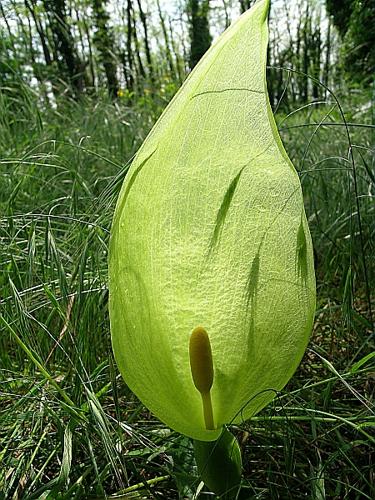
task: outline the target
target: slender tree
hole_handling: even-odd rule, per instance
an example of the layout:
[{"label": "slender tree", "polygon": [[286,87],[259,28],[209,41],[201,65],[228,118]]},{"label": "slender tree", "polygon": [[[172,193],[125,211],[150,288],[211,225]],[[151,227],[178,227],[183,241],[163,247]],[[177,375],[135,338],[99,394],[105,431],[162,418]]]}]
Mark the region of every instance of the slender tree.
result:
[{"label": "slender tree", "polygon": [[[88,62],[90,79],[89,86],[95,89],[96,83],[96,75],[94,67],[94,61],[93,50],[90,31],[89,26],[87,20],[88,16],[87,16],[85,11],[82,13],[76,6],[75,10],[75,14],[78,22],[78,25],[82,26],[83,34],[80,35],[82,39],[82,53],[86,52],[85,51],[85,47],[87,44],[88,56]],[[85,37],[83,40],[83,35]]]},{"label": "slender tree", "polygon": [[37,60],[37,53],[34,47],[34,43],[32,33],[32,28],[31,21],[28,15],[29,14],[26,10],[26,16],[21,16],[19,9],[15,1],[11,0],[11,4],[14,12],[17,18],[17,22],[19,27],[21,28],[22,36],[25,46],[24,52],[28,54],[30,59],[33,74],[38,82],[41,93],[47,106],[49,102],[47,93],[45,88],[43,76],[41,70],[41,66]]},{"label": "slender tree", "polygon": [[26,8],[30,13],[34,21],[35,27],[39,36],[42,47],[44,58],[47,66],[52,66],[52,58],[49,47],[48,42],[48,38],[40,18],[38,14],[38,10],[36,4],[36,0],[25,0],[25,4]]},{"label": "slender tree", "polygon": [[155,81],[153,65],[149,40],[148,30],[147,19],[146,15],[143,9],[141,0],[137,0],[140,18],[143,27],[144,35],[144,42],[145,52],[147,63],[150,80],[153,86],[155,83]]},{"label": "slender tree", "polygon": [[1,3],[0,4],[0,13],[3,19],[4,24],[7,30],[9,44],[12,48],[14,54],[16,54],[16,48],[14,42],[15,35],[14,34],[8,21],[8,17],[4,10],[4,9]]},{"label": "slender tree", "polygon": [[173,59],[171,51],[170,46],[169,38],[163,13],[160,5],[160,1],[158,0],[157,1],[158,13],[164,38],[166,55],[170,72],[172,79],[175,75],[175,71]]},{"label": "slender tree", "polygon": [[191,69],[195,66],[210,46],[212,39],[210,33],[208,16],[209,12],[209,0],[188,0],[188,8],[190,40],[191,44],[190,51],[190,57],[189,64]]},{"label": "slender tree", "polygon": [[8,14],[4,9],[0,1],[0,14],[2,18],[0,21],[0,84],[1,88],[5,84],[12,82],[12,87],[17,85],[17,81],[22,65],[22,59],[20,56],[20,50],[17,46],[17,33],[11,26],[8,20]]},{"label": "slender tree", "polygon": [[169,19],[169,30],[172,50],[174,55],[176,71],[177,71],[177,77],[180,84],[183,80],[185,71],[184,63],[180,53],[179,52],[178,47],[176,43],[176,37],[173,28],[171,19]]},{"label": "slender tree", "polygon": [[[331,50],[331,21],[329,18],[327,33],[325,51],[325,59],[323,75],[323,82],[327,87],[329,86],[330,72]],[[325,99],[327,96],[327,90],[324,91]]]},{"label": "slender tree", "polygon": [[55,58],[61,75],[65,76],[71,86],[76,94],[80,93],[85,88],[85,83],[84,66],[80,60],[76,50],[74,40],[67,18],[65,0],[43,0],[43,4],[49,19],[49,24],[52,34],[54,46]]},{"label": "slender tree", "polygon": [[[133,31],[132,31],[134,42],[135,54],[137,62],[139,75],[140,75],[143,80],[145,80],[147,76],[146,73],[142,59],[141,52],[141,46],[139,42],[137,32],[137,28],[135,16],[133,18]],[[139,79],[136,83],[140,84]]]},{"label": "slender tree", "polygon": [[311,74],[314,78],[312,81],[312,95],[313,99],[318,99],[320,87],[319,83],[321,70],[321,54],[322,50],[321,41],[321,34],[320,25],[319,21],[311,35],[310,45],[311,65]]},{"label": "slender tree", "polygon": [[124,75],[126,80],[127,86],[130,91],[134,91],[134,59],[132,46],[133,32],[133,7],[132,0],[127,0],[126,13],[127,32],[126,39],[126,53],[127,54],[123,53],[123,65],[125,74]]},{"label": "slender tree", "polygon": [[225,18],[225,28],[228,28],[230,24],[231,20],[230,19],[229,8],[227,3],[226,0],[222,0],[224,12]]},{"label": "slender tree", "polygon": [[108,25],[109,17],[105,8],[106,0],[93,0],[92,5],[96,28],[96,32],[94,38],[94,42],[100,55],[100,61],[104,68],[107,81],[107,85],[109,94],[112,98],[116,97],[118,92],[118,86],[116,57],[115,55],[116,51],[114,46],[113,37]]},{"label": "slender tree", "polygon": [[303,34],[302,37],[303,41],[302,64],[302,70],[303,74],[301,80],[301,98],[302,102],[308,102],[308,82],[309,84],[308,75],[309,67],[310,63],[309,56],[309,46],[308,44],[311,31],[311,21],[309,8],[309,4],[310,3],[306,2],[304,18]]}]

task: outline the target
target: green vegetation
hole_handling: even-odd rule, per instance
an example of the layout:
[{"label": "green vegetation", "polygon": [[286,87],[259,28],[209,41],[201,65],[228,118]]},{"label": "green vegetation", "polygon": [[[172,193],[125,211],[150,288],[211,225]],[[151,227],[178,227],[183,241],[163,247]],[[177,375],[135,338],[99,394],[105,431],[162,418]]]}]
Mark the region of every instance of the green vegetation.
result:
[{"label": "green vegetation", "polygon": [[[108,238],[115,202],[131,159],[177,87],[179,79],[176,59],[171,60],[176,73],[170,76],[167,56],[165,73],[156,73],[157,65],[153,59],[155,92],[147,76],[143,87],[140,75],[135,90],[115,99],[101,88],[95,93],[62,92],[66,85],[56,78],[55,94],[47,99],[41,86],[30,86],[30,77],[22,42],[14,53],[11,38],[2,38],[8,58],[1,61],[0,128],[0,499],[145,498],[177,499],[210,497],[197,474],[191,440],[167,429],[143,407],[122,381],[112,356],[108,317],[107,258]],[[375,496],[372,452],[375,444],[373,331],[375,275],[375,191],[374,156],[375,132],[371,107],[371,88],[346,86],[334,72],[326,81],[322,59],[319,79],[334,89],[334,95],[313,80],[286,70],[272,68],[276,118],[287,151],[300,174],[309,224],[315,247],[318,302],[313,336],[300,366],[288,386],[262,412],[248,422],[231,427],[241,446],[244,470],[243,491],[246,499],[371,499]],[[292,67],[287,51],[279,54],[285,67]],[[303,57],[293,67],[304,73]],[[45,67],[35,65],[43,82]],[[288,85],[284,95],[275,82]],[[319,99],[313,98],[314,84],[318,87]]]},{"label": "green vegetation", "polygon": [[374,82],[375,62],[375,3],[371,0],[327,0],[327,8],[344,41],[341,53],[344,64],[344,70],[350,79],[364,84],[369,85]]},{"label": "green vegetation", "polygon": [[[114,203],[124,176],[124,158],[130,160],[160,111],[150,103],[131,107],[102,100],[64,101],[58,109],[39,111],[35,95],[20,84],[13,92],[2,93],[1,152],[1,331],[0,490],[4,497],[35,498],[51,490],[50,498],[101,497],[138,485],[133,493],[142,491],[146,498],[176,498],[191,481],[195,489],[200,481],[194,474],[192,446],[188,439],[167,430],[142,407],[121,381],[111,353],[107,303],[107,243]],[[348,153],[348,136],[339,114],[332,98],[328,104],[298,111],[290,117],[278,116],[286,147],[301,175],[309,220],[316,251],[318,287],[318,307],[313,337],[300,367],[288,387],[257,417],[234,430],[242,444],[246,482],[251,498],[300,498],[304,495],[321,498],[359,498],[372,498],[370,449],[374,445],[372,393],[373,361],[371,354],[369,292],[374,286],[374,177],[371,169],[373,133],[366,112],[346,117],[360,125],[348,127],[355,163],[355,172]],[[8,111],[18,105],[19,113]]]}]

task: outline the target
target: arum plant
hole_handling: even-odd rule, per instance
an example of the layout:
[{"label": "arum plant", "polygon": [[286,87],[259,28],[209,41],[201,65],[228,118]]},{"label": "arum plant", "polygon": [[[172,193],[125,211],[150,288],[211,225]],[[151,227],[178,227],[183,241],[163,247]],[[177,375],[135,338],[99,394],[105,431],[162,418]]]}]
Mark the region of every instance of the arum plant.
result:
[{"label": "arum plant", "polygon": [[268,100],[266,84],[267,20],[269,0],[259,0],[252,9],[240,17],[216,42],[199,63],[171,102],[138,151],[123,186],[114,215],[110,246],[110,314],[113,348],[118,366],[127,384],[147,407],[163,422],[177,431],[193,438],[198,466],[207,485],[219,495],[240,483],[241,457],[237,443],[224,425],[242,422],[260,411],[289,380],[302,358],[312,326],[315,303],[315,284],[311,240],[305,215],[299,178],[282,145]]}]

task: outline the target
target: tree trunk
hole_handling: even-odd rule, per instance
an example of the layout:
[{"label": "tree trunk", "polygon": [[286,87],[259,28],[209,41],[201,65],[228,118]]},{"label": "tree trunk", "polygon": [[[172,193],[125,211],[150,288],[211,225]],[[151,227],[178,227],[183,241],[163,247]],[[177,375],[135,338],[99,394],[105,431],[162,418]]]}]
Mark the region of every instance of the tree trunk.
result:
[{"label": "tree trunk", "polygon": [[133,11],[132,0],[127,0],[127,6],[126,10],[127,18],[127,27],[126,50],[126,61],[123,59],[125,74],[127,77],[127,85],[130,92],[134,90],[133,56],[132,45],[133,20],[132,19],[133,15]]},{"label": "tree trunk", "polygon": [[40,91],[42,95],[46,105],[49,106],[49,100],[44,81],[43,76],[40,70],[40,66],[36,59],[36,52],[33,45],[33,36],[31,21],[27,11],[25,15],[28,25],[28,30],[26,27],[14,1],[11,0],[11,4],[14,12],[17,18],[18,24],[21,28],[26,48],[25,52],[29,55],[34,76],[38,82]]},{"label": "tree trunk", "polygon": [[66,11],[65,0],[43,0],[43,4],[49,17],[49,22],[52,34],[56,54],[61,56],[62,62],[58,56],[57,60],[58,66],[63,75],[65,75],[73,89],[76,96],[84,89],[84,68],[77,54],[72,34],[69,26],[66,20]]},{"label": "tree trunk", "polygon": [[136,22],[135,17],[133,17],[133,36],[135,49],[135,53],[137,60],[139,73],[143,79],[146,79],[146,74],[142,60],[141,56],[139,40],[138,41]]},{"label": "tree trunk", "polygon": [[320,26],[317,26],[312,37],[312,76],[315,78],[312,82],[312,94],[313,98],[317,100],[319,97],[319,90],[320,88],[319,83],[320,77],[321,41],[321,37]]},{"label": "tree trunk", "polygon": [[92,4],[94,17],[97,30],[94,37],[94,42],[100,55],[100,60],[104,68],[107,81],[107,86],[110,97],[113,98],[117,97],[118,89],[119,89],[117,75],[117,68],[115,56],[115,52],[113,37],[108,27],[109,17],[105,9],[106,0],[93,0]]},{"label": "tree trunk", "polygon": [[3,18],[7,29],[9,40],[10,43],[12,47],[12,51],[14,55],[14,57],[16,57],[17,51],[14,42],[14,36],[15,36],[10,26],[6,15],[3,9],[3,7],[0,2],[0,11],[1,15]]},{"label": "tree trunk", "polygon": [[[331,21],[329,18],[328,23],[328,28],[327,33],[325,63],[323,80],[324,84],[328,87],[329,85],[330,69],[331,47]],[[324,94],[326,100],[327,97],[327,90],[325,88]]]},{"label": "tree trunk", "polygon": [[188,5],[188,9],[190,30],[190,40],[191,44],[190,55],[190,70],[194,67],[209,48],[212,40],[209,29],[208,12],[209,14],[209,0],[189,0]]},{"label": "tree trunk", "polygon": [[45,35],[43,27],[39,18],[36,13],[36,5],[35,0],[31,0],[32,6],[28,0],[25,0],[25,6],[29,11],[32,17],[37,31],[41,42],[42,46],[43,53],[46,65],[51,67],[52,63],[52,59],[48,45],[47,36]]},{"label": "tree trunk", "polygon": [[177,71],[177,75],[179,83],[182,83],[184,76],[185,72],[184,61],[182,60],[177,47],[175,43],[175,36],[173,30],[171,19],[169,19],[169,31],[170,35],[171,45],[174,55],[176,71]]},{"label": "tree trunk", "polygon": [[166,56],[168,63],[171,75],[171,78],[175,78],[175,70],[172,56],[170,48],[169,39],[163,14],[161,9],[160,2],[161,1],[157,0],[157,4],[158,12],[165,43]]},{"label": "tree trunk", "polygon": [[[301,36],[302,38],[301,22],[302,18],[301,7],[298,3],[298,20],[296,32],[295,66],[295,68],[298,72],[301,71],[301,51],[302,41]],[[295,96],[295,100],[301,100],[302,94],[302,85],[301,83],[304,77],[303,78],[301,74],[297,73],[295,77],[297,89],[297,95]]]},{"label": "tree trunk", "polygon": [[144,35],[144,41],[145,51],[150,80],[152,85],[155,85],[155,80],[153,67],[150,47],[148,35],[148,31],[147,20],[146,16],[143,10],[141,0],[137,0],[139,11],[141,22],[143,27]]},{"label": "tree trunk", "polygon": [[226,30],[229,26],[231,21],[230,22],[230,17],[228,9],[228,4],[227,6],[226,0],[222,0],[224,10],[225,20],[225,28]]},{"label": "tree trunk", "polygon": [[308,79],[307,74],[308,76],[309,62],[310,64],[309,57],[309,46],[308,42],[309,38],[309,34],[311,33],[311,21],[309,15],[309,5],[307,1],[306,6],[303,33],[303,43],[302,66],[302,72],[304,73],[302,76],[302,86],[301,91],[302,102],[306,103],[308,100]]},{"label": "tree trunk", "polygon": [[89,54],[88,64],[89,68],[90,78],[89,86],[95,89],[96,85],[96,79],[94,65],[94,60],[91,40],[90,31],[87,22],[87,17],[85,11],[81,19],[79,11],[80,10],[76,9],[76,14],[78,22],[82,24],[84,33],[86,38],[87,45]]}]

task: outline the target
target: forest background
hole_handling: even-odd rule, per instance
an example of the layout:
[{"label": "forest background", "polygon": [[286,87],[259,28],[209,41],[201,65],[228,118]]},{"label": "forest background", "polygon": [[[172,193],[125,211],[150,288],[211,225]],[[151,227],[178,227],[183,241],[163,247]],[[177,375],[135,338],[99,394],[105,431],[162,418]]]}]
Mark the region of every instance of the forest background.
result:
[{"label": "forest background", "polygon": [[[0,5],[0,499],[75,498],[209,498],[197,475],[190,440],[163,427],[132,395],[119,376],[111,352],[107,302],[107,246],[114,205],[131,159],[170,99],[216,37],[254,2],[245,0],[1,0]],[[300,176],[315,250],[318,297],[316,320],[308,350],[294,378],[266,409],[248,422],[234,428],[244,455],[244,487],[250,498],[374,499],[374,341],[375,161],[375,2],[371,0],[272,0],[267,75],[270,100],[286,148]]]}]

